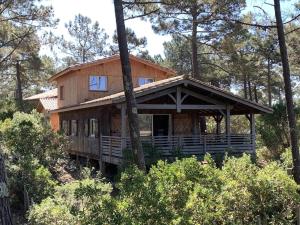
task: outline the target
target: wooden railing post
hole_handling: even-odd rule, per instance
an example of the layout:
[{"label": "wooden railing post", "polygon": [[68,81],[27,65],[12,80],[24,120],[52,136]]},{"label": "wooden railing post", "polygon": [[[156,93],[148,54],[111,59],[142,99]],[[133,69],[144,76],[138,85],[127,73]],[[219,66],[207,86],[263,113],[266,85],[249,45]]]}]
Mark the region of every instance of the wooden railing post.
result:
[{"label": "wooden railing post", "polygon": [[250,127],[251,132],[250,132],[251,134],[251,138],[252,148],[253,154],[256,150],[256,143],[255,139],[256,139],[255,122],[255,118],[253,113],[251,113],[250,116],[250,123],[251,129]]},{"label": "wooden railing post", "polygon": [[207,149],[206,142],[206,135],[203,135],[203,147],[204,154],[205,156],[207,150],[206,147]]},{"label": "wooden railing post", "polygon": [[230,106],[228,105],[226,105],[226,127],[227,143],[229,149],[231,144],[230,141],[231,141],[230,134],[231,133],[230,124],[231,123],[230,120]]},{"label": "wooden railing post", "polygon": [[111,164],[112,161],[112,138],[110,135],[109,140],[109,160]]}]

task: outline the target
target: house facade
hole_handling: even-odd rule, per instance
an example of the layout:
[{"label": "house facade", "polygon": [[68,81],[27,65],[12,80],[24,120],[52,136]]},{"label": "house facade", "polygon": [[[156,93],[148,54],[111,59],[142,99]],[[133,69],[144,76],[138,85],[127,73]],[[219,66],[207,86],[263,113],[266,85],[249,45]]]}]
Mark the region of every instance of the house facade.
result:
[{"label": "house facade", "polygon": [[[179,149],[182,154],[200,156],[207,152],[214,154],[229,151],[233,153],[255,153],[255,114],[273,112],[270,108],[242,98],[188,76],[177,76],[174,71],[160,66],[134,56],[130,56],[134,89],[140,121],[141,138],[143,145],[154,147],[160,151],[162,159],[170,157]],[[130,148],[126,110],[126,101],[123,90],[121,63],[118,55],[88,63],[72,66],[54,75],[50,80],[57,85],[57,109],[51,111],[59,116],[60,129],[64,131],[70,138],[71,142],[70,154],[82,156],[87,158],[99,160],[100,164],[107,163],[120,165],[124,159],[123,150]],[[231,133],[230,124],[230,118],[235,115],[245,115],[249,121],[249,132],[244,134],[237,134]],[[215,133],[210,134],[200,129],[199,117],[214,117],[216,125]],[[222,123],[224,130],[220,129]]]}]

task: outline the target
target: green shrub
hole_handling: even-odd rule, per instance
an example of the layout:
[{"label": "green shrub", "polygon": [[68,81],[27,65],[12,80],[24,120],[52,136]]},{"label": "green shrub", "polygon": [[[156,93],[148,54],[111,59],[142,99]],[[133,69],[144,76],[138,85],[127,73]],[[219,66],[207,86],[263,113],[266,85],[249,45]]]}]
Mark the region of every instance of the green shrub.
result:
[{"label": "green shrub", "polygon": [[64,157],[64,149],[67,145],[66,144],[65,137],[51,130],[49,125],[42,115],[34,111],[30,114],[22,113],[18,112],[14,114],[12,119],[6,119],[4,122],[0,123],[0,132],[1,144],[6,153],[8,166],[9,186],[10,192],[12,197],[13,205],[20,209],[23,208],[19,206],[23,204],[25,211],[32,202],[38,203],[43,199],[52,194],[57,183],[55,182],[51,173],[54,169],[55,165],[59,159]]},{"label": "green shrub", "polygon": [[[83,180],[74,182],[57,187],[55,192],[52,197],[48,197],[39,204],[35,204],[31,209],[28,216],[29,223],[33,225],[62,225],[69,224],[67,225],[80,224],[89,224],[93,222],[95,215],[98,219],[101,215],[112,215],[108,212],[103,211],[109,207],[101,208],[102,204],[106,201],[111,202],[110,194],[112,190],[111,185],[98,179],[85,179]],[[85,220],[88,216],[89,220]],[[106,223],[110,225],[114,223]],[[103,219],[110,219],[102,217]],[[109,220],[103,220],[108,222]]]},{"label": "green shrub", "polygon": [[[117,185],[119,192],[117,196],[111,197],[111,186],[102,182],[89,180],[76,184],[75,192],[73,191],[71,204],[68,195],[55,194],[52,201],[58,202],[57,198],[66,199],[61,201],[68,206],[70,214],[76,218],[79,224],[114,224],[119,225],[140,224],[147,225],[196,224],[203,225],[218,224],[222,225],[241,224],[257,224],[259,219],[264,224],[292,224],[294,220],[293,212],[300,201],[298,193],[299,188],[279,163],[273,163],[261,168],[252,163],[250,156],[245,155],[239,158],[226,157],[222,168],[218,168],[210,156],[205,156],[205,163],[198,162],[195,157],[178,160],[172,163],[160,161],[146,174],[133,166],[129,167],[122,173],[120,181]],[[66,186],[60,187],[65,190]],[[41,203],[38,207],[43,208]]]},{"label": "green shrub", "polygon": [[36,158],[40,163],[46,166],[55,163],[58,158],[63,157],[65,149],[67,145],[66,138],[58,133],[52,131],[49,125],[43,116],[35,111],[30,114],[24,113],[19,112],[15,113],[12,119],[7,119],[2,123],[0,125],[0,132],[3,145],[8,149],[10,155],[19,161],[19,163],[27,163],[27,161],[31,161]]}]

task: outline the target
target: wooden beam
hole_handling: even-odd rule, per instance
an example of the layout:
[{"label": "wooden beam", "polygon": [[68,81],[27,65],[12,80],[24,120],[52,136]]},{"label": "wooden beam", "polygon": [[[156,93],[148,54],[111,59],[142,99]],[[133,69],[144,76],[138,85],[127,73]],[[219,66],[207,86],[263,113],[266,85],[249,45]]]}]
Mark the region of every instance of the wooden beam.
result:
[{"label": "wooden beam", "polygon": [[181,105],[185,99],[189,96],[189,94],[185,94],[182,98],[181,101]]},{"label": "wooden beam", "polygon": [[183,88],[182,91],[183,92],[194,97],[207,102],[209,103],[216,104],[224,104],[224,102],[219,101],[207,96],[197,93],[185,88]]},{"label": "wooden beam", "polygon": [[176,110],[177,106],[174,104],[137,104],[137,108],[140,109],[171,109]]},{"label": "wooden beam", "polygon": [[177,86],[176,95],[176,108],[178,113],[182,112],[181,111],[181,87]]},{"label": "wooden beam", "polygon": [[175,104],[176,102],[176,100],[174,96],[170,93],[167,95],[172,99]]},{"label": "wooden beam", "polygon": [[[226,109],[226,106],[224,105],[180,105],[180,110],[184,109],[197,110],[217,110]],[[139,109],[178,109],[178,105],[172,104],[138,104],[137,107]]]},{"label": "wooden beam", "polygon": [[184,81],[189,85],[198,87],[199,88],[210,92],[210,93],[218,95],[223,97],[229,100],[235,101],[248,106],[250,107],[266,113],[272,113],[273,111],[272,109],[266,106],[261,105],[252,101],[245,99],[241,98],[243,97],[236,96],[228,92],[224,91],[220,90],[222,89],[217,88],[202,84],[199,81],[189,80]]},{"label": "wooden beam", "polygon": [[[140,103],[150,100],[161,97],[162,96],[166,95],[170,95],[170,93],[172,93],[176,91],[176,89],[174,88],[170,89],[169,89],[153,93],[150,94],[145,96],[137,97],[136,98],[137,103]],[[172,96],[175,101],[176,101],[174,97]]]}]

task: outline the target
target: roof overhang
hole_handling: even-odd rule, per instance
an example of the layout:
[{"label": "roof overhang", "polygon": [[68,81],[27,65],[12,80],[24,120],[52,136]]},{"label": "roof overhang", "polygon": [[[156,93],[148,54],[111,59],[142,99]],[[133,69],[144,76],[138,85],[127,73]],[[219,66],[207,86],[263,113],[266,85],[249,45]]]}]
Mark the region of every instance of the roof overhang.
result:
[{"label": "roof overhang", "polygon": [[[178,86],[182,86],[187,89],[191,89],[195,92],[203,93],[205,95],[209,96],[217,101],[220,101],[230,105],[238,107],[238,106],[246,108],[249,112],[258,113],[271,113],[273,112],[272,108],[265,106],[249,100],[243,98],[233,94],[229,92],[205,83],[193,78],[186,76],[178,76],[154,82],[140,87],[134,88],[134,93],[137,100],[148,95],[152,95],[155,93],[161,93],[166,90]],[[52,112],[61,112],[70,111],[89,108],[108,105],[114,105],[123,104],[127,101],[123,92],[119,92],[119,93],[85,102],[81,103],[81,104],[58,109]]]}]

